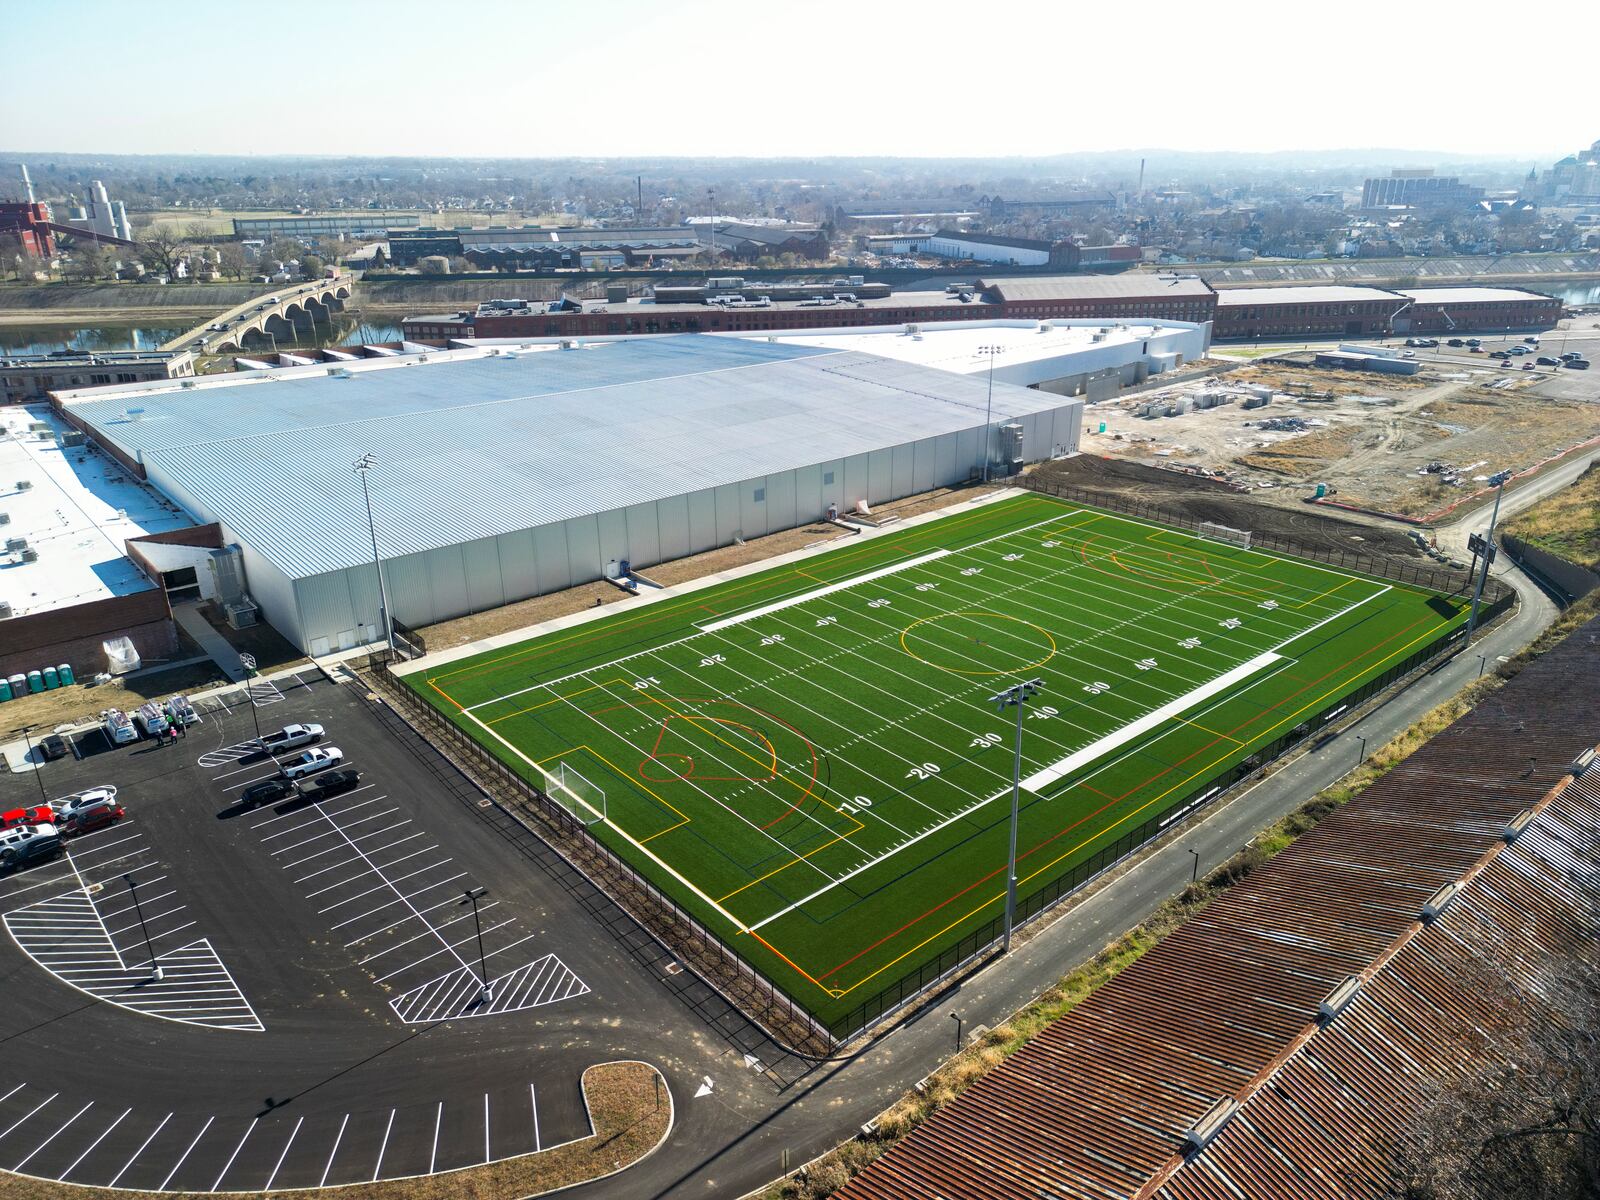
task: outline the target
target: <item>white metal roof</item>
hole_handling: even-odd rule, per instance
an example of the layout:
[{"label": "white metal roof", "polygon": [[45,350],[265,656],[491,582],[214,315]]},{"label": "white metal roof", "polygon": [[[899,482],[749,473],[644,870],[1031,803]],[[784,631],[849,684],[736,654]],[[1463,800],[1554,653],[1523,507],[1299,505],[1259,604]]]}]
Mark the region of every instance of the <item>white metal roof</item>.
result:
[{"label": "white metal roof", "polygon": [[[289,369],[236,381],[68,398],[71,411],[126,451],[206,518],[217,520],[293,578],[319,574],[367,562],[365,514],[353,461],[369,452],[381,463],[369,476],[384,557],[420,552],[807,466],[984,424],[984,381],[869,355],[738,339],[658,335],[578,349],[509,357],[487,348],[435,353],[428,361],[352,363],[341,378],[320,367]],[[1072,404],[1062,397],[996,382],[994,420]]]},{"label": "white metal roof", "polygon": [[1423,303],[1488,303],[1536,300],[1550,300],[1554,297],[1518,288],[1463,286],[1455,287],[1402,288],[1398,290],[1401,294]]},{"label": "white metal roof", "polygon": [[1375,287],[1333,285],[1310,285],[1304,286],[1230,288],[1217,290],[1218,307],[1290,304],[1364,302],[1387,300],[1400,301],[1403,295]]},{"label": "white metal roof", "polygon": [[[124,545],[129,538],[190,526],[195,523],[153,489],[135,479],[108,455],[85,447],[63,448],[58,436],[63,429],[46,405],[0,407],[0,510],[11,519],[0,527],[0,547],[9,539],[22,538],[38,553],[38,561],[24,562],[19,551],[0,554],[0,599],[10,601],[15,617],[133,593],[154,586],[125,556]],[[33,424],[48,424],[48,431],[34,432]]]}]

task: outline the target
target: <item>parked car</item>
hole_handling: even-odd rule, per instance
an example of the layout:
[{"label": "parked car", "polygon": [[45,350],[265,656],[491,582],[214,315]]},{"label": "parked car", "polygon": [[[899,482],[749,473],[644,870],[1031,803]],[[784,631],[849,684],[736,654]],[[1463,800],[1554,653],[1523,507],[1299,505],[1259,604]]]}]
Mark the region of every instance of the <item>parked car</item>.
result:
[{"label": "parked car", "polygon": [[281,774],[288,779],[297,779],[335,766],[344,760],[342,752],[337,746],[312,748],[281,764]]},{"label": "parked car", "polygon": [[47,806],[34,806],[15,809],[0,813],[0,829],[4,829],[43,824],[53,824],[55,819],[54,811]]},{"label": "parked car", "polygon": [[348,790],[356,786],[361,778],[360,771],[353,769],[338,769],[319,775],[308,784],[307,794],[318,799]]},{"label": "parked car", "polygon": [[71,747],[63,735],[53,733],[41,739],[38,744],[40,752],[45,760],[52,761],[65,757],[70,751]]},{"label": "parked car", "polygon": [[0,873],[8,872],[56,857],[62,852],[62,839],[53,825],[41,824],[4,830],[0,830]]},{"label": "parked car", "polygon": [[90,832],[120,820],[125,814],[123,807],[112,798],[103,798],[77,807],[57,826],[62,836],[74,836]]},{"label": "parked car", "polygon": [[[1503,360],[1509,360],[1511,356],[1507,351],[1501,350],[1490,351],[1488,357],[1492,359]],[[1477,347],[1473,347],[1474,350],[1480,349]]]},{"label": "parked car", "polygon": [[1553,357],[1547,356],[1540,356],[1535,360],[1538,366],[1549,366],[1554,367],[1559,365],[1559,360]]},{"label": "parked car", "polygon": [[1421,347],[1430,348],[1439,346],[1438,339],[1427,337],[1417,339],[1417,345]]},{"label": "parked car", "polygon": [[1476,348],[1482,345],[1481,339],[1475,338],[1466,338],[1466,344],[1467,346]]},{"label": "parked car", "polygon": [[251,809],[264,805],[276,803],[282,800],[299,794],[297,785],[292,778],[274,777],[246,787],[240,796],[239,803],[242,807]]},{"label": "parked car", "polygon": [[1588,370],[1591,364],[1588,360],[1581,358],[1577,358],[1566,361],[1564,365],[1566,368],[1578,370]]},{"label": "parked car", "polygon": [[318,741],[324,734],[324,727],[319,724],[291,724],[273,733],[265,735],[259,740],[261,748],[273,754],[292,749]]},{"label": "parked car", "polygon": [[1481,345],[1475,345],[1468,348],[1474,353],[1483,353],[1483,349]]},{"label": "parked car", "polygon": [[1583,356],[1578,352],[1566,352],[1560,355],[1560,361],[1564,363],[1579,359]]},{"label": "parked car", "polygon": [[1538,335],[1527,335],[1522,339],[1524,343],[1534,346],[1540,345],[1540,339]]},{"label": "parked car", "polygon": [[1463,339],[1459,338],[1449,338],[1446,344],[1451,347],[1460,347],[1464,345]]},{"label": "parked car", "polygon": [[58,823],[68,820],[78,809],[105,803],[114,803],[117,795],[117,788],[113,785],[105,785],[88,789],[70,796],[59,798],[49,802]]},{"label": "parked car", "polygon": [[1525,362],[1521,364],[1521,369],[1525,371],[1532,371],[1536,369],[1535,364],[1531,362]]},{"label": "parked car", "polygon": [[1421,345],[1420,340],[1414,337],[1410,337],[1405,340],[1404,345],[1408,347],[1415,347]]}]

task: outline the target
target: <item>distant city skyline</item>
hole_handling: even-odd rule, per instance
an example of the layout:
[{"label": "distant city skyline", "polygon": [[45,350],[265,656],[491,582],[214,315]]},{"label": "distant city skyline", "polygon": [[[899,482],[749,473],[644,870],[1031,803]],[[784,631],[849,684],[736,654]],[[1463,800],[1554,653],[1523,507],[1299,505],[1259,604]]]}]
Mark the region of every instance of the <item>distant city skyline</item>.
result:
[{"label": "distant city skyline", "polygon": [[[1246,0],[1204,6],[1157,0],[1134,8],[1004,0],[981,7],[936,0],[917,6],[814,0],[798,7],[702,0],[593,0],[581,5],[490,0],[460,10],[408,0],[275,0],[266,24],[257,8],[163,0],[132,7],[111,0],[53,0],[49,26],[72,52],[14,52],[0,81],[0,145],[19,153],[392,155],[458,157],[803,156],[1022,157],[1161,146],[1180,151],[1274,152],[1386,147],[1546,163],[1600,137],[1590,84],[1581,70],[1534,70],[1490,30],[1500,11],[1429,1],[1404,7],[1354,0],[1330,13]],[[1541,29],[1593,27],[1586,3],[1558,0],[1540,7]]]}]

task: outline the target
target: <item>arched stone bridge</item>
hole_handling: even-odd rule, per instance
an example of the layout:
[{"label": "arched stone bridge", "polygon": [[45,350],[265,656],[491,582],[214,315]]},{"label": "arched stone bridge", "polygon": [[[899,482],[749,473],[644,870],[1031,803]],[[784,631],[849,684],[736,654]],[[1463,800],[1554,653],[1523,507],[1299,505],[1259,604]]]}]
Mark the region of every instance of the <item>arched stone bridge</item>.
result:
[{"label": "arched stone bridge", "polygon": [[353,284],[349,278],[337,278],[280,287],[225,312],[162,346],[166,350],[190,350],[202,354],[241,353],[253,350],[275,349],[277,344],[314,339],[316,326],[328,324],[333,313],[343,310],[351,296]]}]

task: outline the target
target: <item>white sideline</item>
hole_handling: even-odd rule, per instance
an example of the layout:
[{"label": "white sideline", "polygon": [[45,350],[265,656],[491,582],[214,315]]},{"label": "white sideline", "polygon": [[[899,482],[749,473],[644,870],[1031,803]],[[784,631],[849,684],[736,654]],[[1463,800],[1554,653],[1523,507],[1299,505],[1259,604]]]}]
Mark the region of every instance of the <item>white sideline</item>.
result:
[{"label": "white sideline", "polygon": [[941,549],[821,587],[812,591],[704,624],[696,627],[701,633],[708,633],[808,602],[812,600],[874,580],[925,564],[948,555],[952,551]]},{"label": "white sideline", "polygon": [[1175,715],[1228,688],[1280,659],[1277,653],[1268,651],[1149,712],[1108,735],[1022,780],[1021,787],[1035,793],[1073,771],[1121,745],[1141,735]]}]

